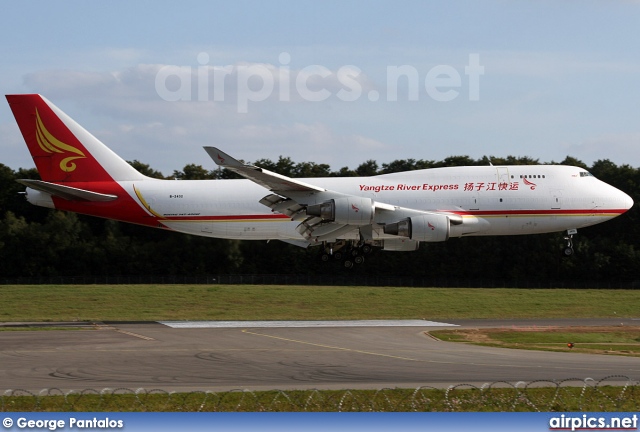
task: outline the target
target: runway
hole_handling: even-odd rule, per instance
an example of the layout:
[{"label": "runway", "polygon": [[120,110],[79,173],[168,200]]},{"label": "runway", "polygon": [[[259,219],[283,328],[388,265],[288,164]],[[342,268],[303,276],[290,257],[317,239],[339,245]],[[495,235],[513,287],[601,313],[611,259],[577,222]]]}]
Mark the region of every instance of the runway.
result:
[{"label": "runway", "polygon": [[343,327],[455,327],[456,325],[446,323],[422,320],[338,320],[336,321],[194,321],[160,321],[161,324],[174,328],[294,328]]},{"label": "runway", "polygon": [[86,324],[83,330],[0,331],[0,391],[22,389],[33,391],[55,388],[71,390],[118,388],[177,391],[247,389],[251,390],[288,389],[416,388],[422,386],[444,387],[464,383],[478,385],[500,381],[515,383],[521,381],[579,379],[591,378],[598,380],[615,374],[638,380],[640,376],[640,363],[633,357],[528,351],[474,346],[437,341],[424,333],[429,330],[447,328],[442,324],[469,327],[565,326],[572,325],[640,325],[640,320],[455,320],[445,323],[417,321],[409,325],[359,326],[326,326],[294,327],[246,325],[224,327],[173,328],[162,323],[120,323]]}]

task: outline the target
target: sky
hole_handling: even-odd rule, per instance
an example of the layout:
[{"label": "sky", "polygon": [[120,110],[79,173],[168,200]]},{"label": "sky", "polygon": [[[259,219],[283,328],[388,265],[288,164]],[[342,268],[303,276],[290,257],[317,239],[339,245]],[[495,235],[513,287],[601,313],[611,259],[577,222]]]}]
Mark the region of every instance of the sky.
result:
[{"label": "sky", "polygon": [[[0,89],[4,94],[41,93],[126,160],[138,160],[168,175],[190,163],[216,168],[201,147],[213,145],[246,162],[289,156],[293,161],[329,164],[332,169],[353,168],[372,158],[380,165],[399,159],[441,160],[449,156],[527,156],[542,162],[559,162],[569,155],[590,165],[599,159],[640,167],[640,1],[570,0],[508,2],[500,0],[440,2],[430,1],[187,1],[10,1],[4,3],[0,22]],[[7,103],[0,103],[0,162],[14,169],[34,166]]]}]

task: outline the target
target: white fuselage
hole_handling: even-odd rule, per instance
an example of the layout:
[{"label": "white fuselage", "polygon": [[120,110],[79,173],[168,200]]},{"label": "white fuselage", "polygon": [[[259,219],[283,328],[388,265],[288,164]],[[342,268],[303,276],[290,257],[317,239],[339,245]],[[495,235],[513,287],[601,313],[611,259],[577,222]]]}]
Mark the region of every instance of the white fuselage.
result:
[{"label": "white fuselage", "polygon": [[[398,216],[387,216],[375,223],[391,223],[400,218],[402,208],[424,211],[444,212],[461,215],[465,221],[459,228],[453,226],[451,236],[474,235],[514,235],[552,232],[585,227],[608,220],[626,211],[633,203],[628,195],[590,175],[582,168],[554,165],[517,166],[484,166],[438,168],[366,177],[300,179],[340,193],[371,198],[375,201],[399,207]],[[158,218],[166,227],[185,233],[222,238],[247,239],[279,239],[302,240],[295,228],[300,223],[273,212],[258,202],[270,191],[248,180],[196,180],[170,181],[149,179],[143,181],[118,183],[137,201],[144,201],[149,216]],[[374,229],[374,238],[386,238],[381,229]]]}]

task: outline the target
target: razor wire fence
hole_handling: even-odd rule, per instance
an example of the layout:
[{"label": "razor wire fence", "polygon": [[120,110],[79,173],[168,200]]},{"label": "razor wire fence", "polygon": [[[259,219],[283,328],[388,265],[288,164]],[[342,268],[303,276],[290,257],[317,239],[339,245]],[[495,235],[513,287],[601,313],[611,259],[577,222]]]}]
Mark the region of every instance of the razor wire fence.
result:
[{"label": "razor wire fence", "polygon": [[470,384],[458,384],[443,388],[421,386],[414,389],[388,388],[372,390],[289,390],[253,391],[249,390],[176,392],[156,389],[105,388],[101,390],[90,389],[64,391],[58,388],[44,389],[39,392],[17,389],[6,390],[0,396],[0,411],[7,412],[190,412],[425,412],[433,411],[444,412],[490,411],[499,412],[542,412],[563,411],[636,412],[640,410],[640,383],[626,376],[614,375],[599,380],[574,378],[561,380],[539,380],[513,383],[498,381],[478,386]]}]

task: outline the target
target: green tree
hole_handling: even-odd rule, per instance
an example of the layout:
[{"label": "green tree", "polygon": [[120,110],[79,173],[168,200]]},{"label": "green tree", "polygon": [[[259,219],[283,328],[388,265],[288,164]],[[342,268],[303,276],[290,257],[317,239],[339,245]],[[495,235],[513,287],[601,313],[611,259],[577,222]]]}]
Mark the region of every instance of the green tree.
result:
[{"label": "green tree", "polygon": [[145,164],[137,160],[127,161],[129,164],[142,174],[152,178],[163,179],[165,178],[161,172],[156,170],[152,169],[149,164]]},{"label": "green tree", "polygon": [[352,170],[345,166],[341,168],[337,171],[332,172],[331,175],[333,177],[352,177],[359,176],[359,175],[356,171]]},{"label": "green tree", "polygon": [[583,162],[582,161],[570,156],[567,156],[563,161],[559,163],[561,165],[574,166],[586,169],[588,169],[587,165]]},{"label": "green tree", "polygon": [[217,171],[209,171],[201,165],[191,164],[186,164],[182,171],[174,170],[172,177],[179,180],[196,180],[215,179],[219,177]]},{"label": "green tree", "polygon": [[367,176],[374,176],[378,174],[378,165],[376,161],[370,159],[363,163],[358,166],[355,171],[358,176],[366,177]]},{"label": "green tree", "polygon": [[472,166],[480,164],[470,157],[465,155],[466,156],[451,156],[447,157],[441,162],[434,164],[438,167],[462,166]]},{"label": "green tree", "polygon": [[254,162],[253,165],[272,171],[285,176],[292,177],[296,177],[296,165],[291,158],[287,157],[280,156],[277,162],[274,162],[269,159],[260,159]]},{"label": "green tree", "polygon": [[313,162],[302,162],[296,164],[294,169],[295,177],[304,177],[308,178],[319,177],[327,177],[331,175],[330,166],[326,164],[317,164]]}]

